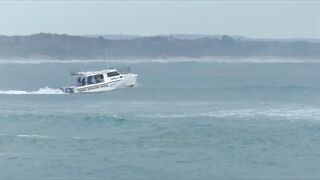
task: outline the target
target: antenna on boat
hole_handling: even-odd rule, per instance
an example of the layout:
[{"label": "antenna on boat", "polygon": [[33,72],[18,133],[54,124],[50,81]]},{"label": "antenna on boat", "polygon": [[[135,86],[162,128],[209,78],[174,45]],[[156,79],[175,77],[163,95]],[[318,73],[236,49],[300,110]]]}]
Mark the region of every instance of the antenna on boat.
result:
[{"label": "antenna on boat", "polygon": [[109,55],[107,51],[106,53],[106,57],[107,69],[109,69]]}]

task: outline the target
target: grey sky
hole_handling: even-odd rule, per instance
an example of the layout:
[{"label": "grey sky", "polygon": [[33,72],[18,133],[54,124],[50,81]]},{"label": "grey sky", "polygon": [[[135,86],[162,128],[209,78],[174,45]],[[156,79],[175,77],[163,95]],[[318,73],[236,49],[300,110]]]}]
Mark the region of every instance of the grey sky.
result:
[{"label": "grey sky", "polygon": [[119,2],[113,1],[46,1],[42,2],[36,1],[17,1],[13,2],[9,1],[0,1],[0,34],[9,35],[19,35],[32,34],[40,32],[63,33],[78,35],[87,34],[130,34],[153,35],[177,33],[196,34],[222,34],[237,35],[261,38],[320,38],[320,2],[312,1],[303,2],[271,1],[243,1],[237,2],[205,1],[199,2],[191,1],[176,1],[172,2],[164,1],[155,1],[151,2],[139,1],[123,1]]}]

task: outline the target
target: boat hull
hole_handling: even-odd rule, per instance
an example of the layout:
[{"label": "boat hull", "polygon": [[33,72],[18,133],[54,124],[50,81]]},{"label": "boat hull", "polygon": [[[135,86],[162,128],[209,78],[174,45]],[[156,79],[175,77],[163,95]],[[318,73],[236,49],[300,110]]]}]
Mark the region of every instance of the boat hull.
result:
[{"label": "boat hull", "polygon": [[121,88],[129,87],[133,87],[136,83],[136,81],[138,77],[138,75],[134,74],[125,74],[106,82],[105,82],[94,84],[83,86],[78,87],[74,87],[60,88],[63,92],[71,94],[74,93],[86,93],[99,92],[108,91]]}]

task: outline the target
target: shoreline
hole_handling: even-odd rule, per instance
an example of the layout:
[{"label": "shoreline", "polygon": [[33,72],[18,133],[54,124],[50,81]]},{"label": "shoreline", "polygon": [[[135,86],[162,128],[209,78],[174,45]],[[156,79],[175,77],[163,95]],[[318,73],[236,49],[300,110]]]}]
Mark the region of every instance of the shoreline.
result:
[{"label": "shoreline", "polygon": [[0,64],[32,64],[55,63],[107,63],[105,62],[123,64],[128,63],[132,64],[147,63],[186,63],[190,62],[195,63],[230,63],[234,64],[239,63],[320,63],[320,59],[309,59],[287,58],[274,58],[270,57],[266,58],[265,57],[259,58],[260,57],[254,58],[222,58],[212,57],[192,58],[178,57],[176,58],[151,58],[129,59],[111,59],[107,60],[103,59],[85,59],[87,60],[77,59],[64,60],[54,59],[0,59]]}]

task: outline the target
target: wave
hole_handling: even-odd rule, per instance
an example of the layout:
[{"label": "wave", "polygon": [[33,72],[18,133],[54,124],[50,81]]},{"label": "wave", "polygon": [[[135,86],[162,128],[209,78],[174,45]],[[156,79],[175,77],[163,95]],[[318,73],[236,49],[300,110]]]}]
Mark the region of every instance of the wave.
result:
[{"label": "wave", "polygon": [[[156,59],[122,59],[118,60],[112,59],[108,60],[109,63],[123,63],[127,64],[148,63],[171,63],[188,62],[211,63],[231,63],[235,64],[240,63],[320,63],[320,60],[314,59],[316,60],[311,60],[289,59],[248,59],[226,59],[220,58],[222,59],[214,58],[207,58],[203,57],[205,58],[178,58]],[[92,59],[90,60],[0,60],[0,64],[33,64],[56,63],[68,63],[66,64],[73,63],[106,63],[106,60],[102,59]]]},{"label": "wave", "polygon": [[33,134],[29,135],[25,134],[20,134],[22,135],[16,135],[17,137],[22,138],[34,138],[49,139],[53,139],[53,137],[41,135],[37,135]]},{"label": "wave", "polygon": [[265,90],[263,91],[270,90],[312,90],[319,91],[320,87],[318,86],[307,86],[289,85],[254,85],[250,86],[251,85],[247,86],[243,86],[225,87],[219,87],[219,89],[224,90],[246,90],[244,91],[251,90]]},{"label": "wave", "polygon": [[137,117],[144,118],[156,118],[163,119],[172,118],[176,119],[183,118],[197,118],[201,117],[214,118],[231,118],[233,117],[238,118],[242,118],[257,117],[257,116],[269,118],[281,118],[294,120],[301,119],[320,120],[320,109],[318,108],[291,109],[277,108],[272,108],[268,109],[240,109],[220,110],[208,112],[196,113],[174,113],[170,114],[166,113],[162,114],[163,113],[151,114],[142,114],[136,115]]},{"label": "wave", "polygon": [[65,94],[64,92],[59,89],[52,88],[46,87],[42,88],[38,89],[40,90],[34,91],[28,91],[18,90],[14,90],[0,91],[0,94],[15,95],[20,95],[37,94]]}]

